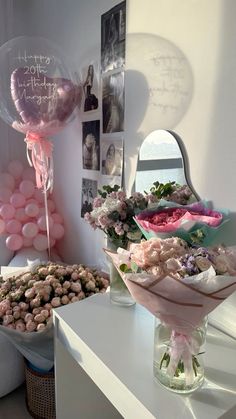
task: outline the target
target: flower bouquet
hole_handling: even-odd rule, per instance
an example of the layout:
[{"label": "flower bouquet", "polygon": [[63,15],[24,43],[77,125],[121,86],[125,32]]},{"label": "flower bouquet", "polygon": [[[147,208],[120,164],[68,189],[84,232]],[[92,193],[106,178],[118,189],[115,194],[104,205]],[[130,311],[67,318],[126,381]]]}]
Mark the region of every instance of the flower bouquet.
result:
[{"label": "flower bouquet", "polygon": [[202,327],[206,316],[232,293],[236,290],[236,249],[219,246],[211,249],[191,247],[183,240],[176,237],[164,239],[154,238],[140,243],[131,245],[129,251],[119,248],[117,253],[108,252],[135,300],[146,308],[159,319],[164,328],[161,332],[162,338],[162,345],[155,349],[154,356],[154,373],[161,383],[175,391],[190,392],[197,388],[204,380],[204,371],[201,358],[202,353],[201,348],[204,342],[204,335]]},{"label": "flower bouquet", "polygon": [[[166,184],[155,182],[149,191],[144,194],[137,192],[128,197],[125,192],[119,189],[118,184],[113,187],[107,186],[103,186],[102,190],[98,191],[100,196],[95,198],[93,202],[93,208],[91,212],[85,214],[84,219],[95,229],[99,228],[100,230],[104,231],[107,237],[107,247],[114,251],[119,247],[127,249],[130,242],[139,242],[142,237],[142,233],[133,218],[142,211],[154,205],[156,206],[161,198],[171,199],[175,199],[183,204],[187,202],[192,196],[192,192],[187,185],[182,186],[178,185],[174,182],[170,182]],[[116,270],[111,263],[110,268],[110,295],[113,302],[123,305],[132,305],[134,302],[127,288]]]},{"label": "flower bouquet", "polygon": [[68,304],[81,300],[96,293],[105,292],[109,284],[108,279],[101,274],[95,269],[91,269],[83,265],[63,265],[50,263],[44,265],[32,266],[33,269],[27,268],[12,275],[7,275],[0,280],[0,332],[6,335],[29,362],[38,368],[45,370],[52,369],[54,356],[53,349],[53,330],[52,325],[53,321],[52,316],[53,309]]},{"label": "flower bouquet", "polygon": [[219,211],[212,209],[210,203],[204,201],[196,202],[190,205],[176,205],[176,203],[161,200],[157,208],[144,211],[135,216],[135,221],[140,228],[143,234],[146,239],[153,237],[168,238],[166,237],[177,236],[185,240],[191,244],[209,246],[212,242],[216,235],[221,229],[227,220],[228,211],[224,210]]}]

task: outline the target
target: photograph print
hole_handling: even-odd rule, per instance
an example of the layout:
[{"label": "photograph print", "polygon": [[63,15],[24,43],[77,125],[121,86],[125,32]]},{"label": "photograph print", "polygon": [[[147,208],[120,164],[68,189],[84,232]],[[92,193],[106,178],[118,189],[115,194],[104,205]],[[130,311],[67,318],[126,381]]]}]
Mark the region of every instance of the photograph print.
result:
[{"label": "photograph print", "polygon": [[87,121],[82,123],[82,149],[83,169],[90,170],[100,170],[100,120],[96,120],[92,121]]},{"label": "photograph print", "polygon": [[107,75],[103,77],[102,82],[102,104],[103,126],[103,133],[109,133],[120,132],[124,131],[124,72],[113,73],[112,75]]},{"label": "photograph print", "polygon": [[81,206],[81,216],[83,219],[86,212],[91,212],[93,208],[92,206],[94,198],[98,195],[97,194],[98,185],[96,180],[82,178],[82,187]]},{"label": "photograph print", "polygon": [[122,176],[123,156],[123,142],[122,138],[107,139],[103,138],[101,141],[102,168],[102,171],[101,169],[102,175],[113,176]]},{"label": "photograph print", "polygon": [[126,2],[124,1],[119,4],[101,16],[101,67],[103,72],[123,67],[125,63],[125,45],[126,23]]},{"label": "photograph print", "polygon": [[98,93],[99,89],[98,82],[98,76],[99,72],[98,68],[98,64],[94,63],[90,63],[88,66],[82,69],[82,78],[83,94],[83,98],[82,105],[81,107],[84,112],[87,112],[92,111],[98,109],[99,102],[98,99]]}]

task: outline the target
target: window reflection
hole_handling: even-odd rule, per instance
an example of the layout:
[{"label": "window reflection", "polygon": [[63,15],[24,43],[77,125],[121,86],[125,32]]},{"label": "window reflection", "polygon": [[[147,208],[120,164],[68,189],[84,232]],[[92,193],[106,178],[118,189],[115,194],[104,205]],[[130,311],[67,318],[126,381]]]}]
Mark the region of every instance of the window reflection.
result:
[{"label": "window reflection", "polygon": [[154,182],[157,181],[161,183],[167,183],[170,181],[174,181],[182,185],[187,183],[183,163],[183,157],[179,145],[177,141],[170,132],[163,130],[157,130],[148,135],[145,139],[140,149],[139,157],[137,165],[135,184],[135,190],[141,192],[148,191]]}]

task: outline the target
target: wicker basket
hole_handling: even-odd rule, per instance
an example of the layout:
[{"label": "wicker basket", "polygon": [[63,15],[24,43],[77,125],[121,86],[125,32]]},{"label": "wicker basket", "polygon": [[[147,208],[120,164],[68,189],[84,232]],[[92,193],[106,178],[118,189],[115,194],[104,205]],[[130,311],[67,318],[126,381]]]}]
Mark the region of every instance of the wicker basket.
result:
[{"label": "wicker basket", "polygon": [[36,419],[56,419],[55,404],[55,385],[54,372],[42,373],[37,372],[30,368],[30,366],[25,363],[26,385],[26,405],[29,412],[32,417]]}]

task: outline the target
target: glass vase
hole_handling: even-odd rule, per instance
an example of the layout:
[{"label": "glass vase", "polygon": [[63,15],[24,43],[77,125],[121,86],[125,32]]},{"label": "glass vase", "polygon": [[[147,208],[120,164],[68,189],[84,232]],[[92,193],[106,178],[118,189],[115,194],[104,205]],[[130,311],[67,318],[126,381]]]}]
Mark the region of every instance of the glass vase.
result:
[{"label": "glass vase", "polygon": [[154,376],[158,382],[170,390],[174,392],[186,394],[194,391],[200,387],[204,381],[204,364],[203,359],[207,322],[207,318],[205,318],[201,325],[188,334],[179,333],[171,328],[164,325],[163,326],[157,318],[155,322],[154,345],[154,363],[153,361]]},{"label": "glass vase", "polygon": [[[124,282],[119,273],[111,261],[109,260],[110,283],[110,299],[112,303],[122,306],[131,306],[135,304],[135,300],[132,297],[127,287]],[[108,249],[112,251],[117,251],[118,246],[114,243],[108,240],[107,245]]]}]

